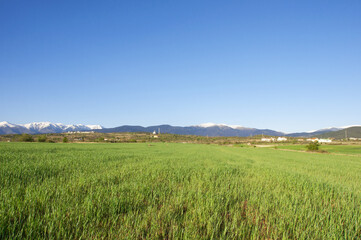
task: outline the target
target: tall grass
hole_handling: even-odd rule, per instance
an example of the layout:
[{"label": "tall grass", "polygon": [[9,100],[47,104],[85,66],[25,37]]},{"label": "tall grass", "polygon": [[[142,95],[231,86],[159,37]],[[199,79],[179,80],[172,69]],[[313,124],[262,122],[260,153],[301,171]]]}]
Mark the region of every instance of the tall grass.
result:
[{"label": "tall grass", "polygon": [[35,143],[0,143],[0,239],[40,238],[75,239],[82,238],[155,239],[263,239],[267,238],[276,239],[286,238],[293,239],[337,239],[344,238],[353,239],[361,237],[361,159],[354,156],[342,156],[278,151],[271,149],[249,148],[237,148],[209,145],[183,144],[57,144]]}]

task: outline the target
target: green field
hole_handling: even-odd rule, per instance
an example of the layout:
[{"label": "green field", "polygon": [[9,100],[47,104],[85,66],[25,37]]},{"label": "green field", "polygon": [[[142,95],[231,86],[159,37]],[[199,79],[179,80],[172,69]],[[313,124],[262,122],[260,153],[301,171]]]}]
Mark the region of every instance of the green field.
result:
[{"label": "green field", "polygon": [[282,151],[271,148],[248,148],[211,145],[159,143],[97,144],[6,143],[0,143],[0,239],[46,238],[67,239],[81,238],[132,239],[306,239],[361,239],[361,157],[353,156]]},{"label": "green field", "polygon": [[[342,154],[359,155],[361,156],[361,144],[357,145],[333,145],[324,144],[320,145],[320,150],[322,150],[326,151],[330,153]],[[302,151],[306,151],[306,145],[281,145],[276,147],[279,149],[285,149]]]}]

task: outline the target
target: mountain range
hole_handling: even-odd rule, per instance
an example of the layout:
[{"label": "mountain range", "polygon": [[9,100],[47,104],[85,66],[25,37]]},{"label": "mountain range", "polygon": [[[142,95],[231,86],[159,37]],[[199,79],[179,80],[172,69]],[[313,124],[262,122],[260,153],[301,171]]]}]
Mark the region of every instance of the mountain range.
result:
[{"label": "mountain range", "polygon": [[113,128],[105,128],[100,125],[85,125],[81,124],[67,125],[59,123],[41,122],[37,122],[25,124],[14,124],[7,122],[0,122],[0,134],[21,134],[25,133],[32,134],[36,134],[59,133],[75,131],[92,131],[104,133],[121,132],[157,132],[174,134],[208,136],[212,137],[215,136],[232,136],[245,137],[257,135],[285,136],[294,137],[310,137],[339,131],[349,127],[334,128],[336,127],[322,129],[308,132],[286,133],[269,129],[261,129],[244,127],[237,125],[232,125],[208,123],[197,125],[181,127],[182,126],[160,125],[146,127],[138,126],[125,125]]},{"label": "mountain range", "polygon": [[151,126],[147,127],[137,126],[131,126],[127,125],[114,128],[107,128],[96,130],[98,132],[108,133],[113,132],[151,132],[156,131],[156,132],[176,134],[187,135],[212,136],[236,136],[241,137],[252,136],[262,134],[266,135],[281,136],[285,135],[284,133],[268,129],[263,129],[249,128],[238,126],[231,126],[223,124],[201,124],[203,125],[188,126],[184,127],[167,125]]},{"label": "mountain range", "polygon": [[13,124],[5,121],[0,123],[0,134],[21,134],[25,133],[30,134],[39,134],[56,133],[60,133],[72,131],[91,131],[97,129],[102,129],[103,127],[99,125],[87,125],[79,124],[71,125],[67,125],[59,123],[41,122],[37,122],[25,124]]}]

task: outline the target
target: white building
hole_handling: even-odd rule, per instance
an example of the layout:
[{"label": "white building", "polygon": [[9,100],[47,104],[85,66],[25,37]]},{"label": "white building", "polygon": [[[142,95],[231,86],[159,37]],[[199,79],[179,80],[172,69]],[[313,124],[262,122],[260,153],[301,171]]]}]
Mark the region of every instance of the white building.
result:
[{"label": "white building", "polygon": [[287,141],[287,138],[285,137],[279,137],[278,136],[277,141]]},{"label": "white building", "polygon": [[350,137],[349,140],[355,140],[358,141],[356,140],[361,140],[361,138],[358,138]]},{"label": "white building", "polygon": [[333,141],[330,139],[319,139],[318,142],[321,143],[330,143]]},{"label": "white building", "polygon": [[275,140],[275,138],[262,138],[261,141],[266,142],[274,142]]}]

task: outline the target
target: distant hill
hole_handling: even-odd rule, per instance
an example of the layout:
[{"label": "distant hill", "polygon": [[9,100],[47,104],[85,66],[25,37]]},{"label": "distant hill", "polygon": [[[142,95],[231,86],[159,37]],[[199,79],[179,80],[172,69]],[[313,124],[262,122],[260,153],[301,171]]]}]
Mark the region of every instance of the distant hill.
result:
[{"label": "distant hill", "polygon": [[207,126],[191,126],[185,127],[166,125],[159,125],[146,127],[138,126],[129,126],[129,125],[112,128],[106,128],[93,131],[105,133],[118,132],[151,132],[160,130],[161,133],[165,133],[185,135],[189,135],[210,136],[210,137],[217,136],[232,136],[245,137],[263,134],[265,135],[280,136],[284,136],[284,133],[268,129],[264,129],[248,128],[237,126],[229,126],[221,124],[218,125],[215,124]]},{"label": "distant hill", "polygon": [[311,137],[322,134],[330,132],[338,131],[342,129],[343,128],[337,128],[331,127],[333,128],[327,128],[314,131],[309,132],[305,132],[291,133],[286,135],[286,136],[293,137]]},{"label": "distant hill", "polygon": [[314,136],[320,138],[327,138],[344,139],[346,136],[346,131],[347,133],[347,137],[350,138],[350,137],[355,138],[361,138],[361,126],[354,126],[356,127],[351,127],[343,129],[338,131],[330,132]]}]

